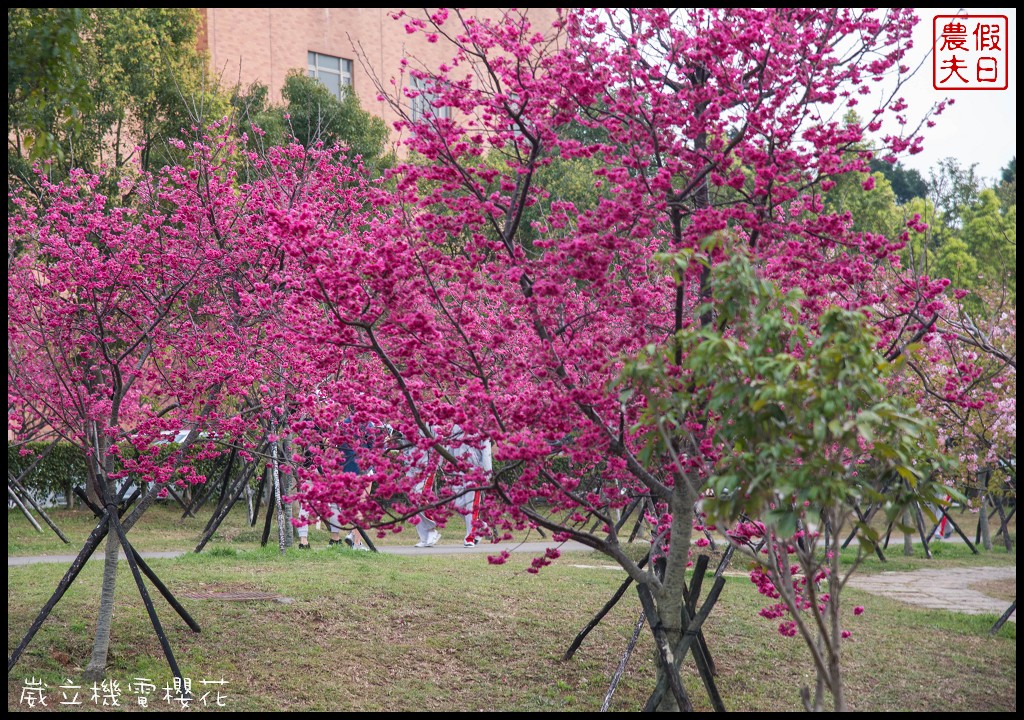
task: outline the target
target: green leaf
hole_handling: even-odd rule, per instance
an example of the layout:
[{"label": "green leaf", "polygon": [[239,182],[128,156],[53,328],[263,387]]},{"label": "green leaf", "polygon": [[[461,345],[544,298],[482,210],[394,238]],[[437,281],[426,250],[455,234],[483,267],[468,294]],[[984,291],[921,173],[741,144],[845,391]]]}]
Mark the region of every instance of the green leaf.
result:
[{"label": "green leaf", "polygon": [[912,487],[917,485],[918,476],[908,468],[898,464],[895,469],[898,474],[910,483]]}]

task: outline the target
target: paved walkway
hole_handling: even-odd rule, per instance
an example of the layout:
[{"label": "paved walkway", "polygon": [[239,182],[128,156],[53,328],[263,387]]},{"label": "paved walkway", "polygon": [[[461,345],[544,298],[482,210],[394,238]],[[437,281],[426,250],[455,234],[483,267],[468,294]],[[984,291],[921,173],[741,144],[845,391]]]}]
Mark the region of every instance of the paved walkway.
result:
[{"label": "paved walkway", "polygon": [[[70,564],[78,556],[74,555],[45,555],[43,556],[8,556],[8,566],[11,567],[42,563],[53,563]],[[173,558],[184,555],[187,551],[158,551],[152,552],[142,551],[141,555],[144,559],[163,558]],[[96,561],[103,559],[103,552],[102,548],[91,556],[90,561]],[[122,550],[120,557],[122,561],[126,559]]]},{"label": "paved walkway", "polygon": [[[1009,602],[986,595],[971,586],[990,581],[1016,580],[1016,567],[974,567],[970,568],[926,569],[910,572],[883,572],[873,575],[854,575],[850,582],[851,586],[869,593],[893,598],[909,604],[970,614],[1002,614],[1009,606]],[[578,543],[527,542],[518,544],[493,545],[488,543],[469,548],[458,545],[439,545],[428,548],[416,548],[409,545],[382,545],[377,548],[383,553],[404,555],[481,554],[496,554],[502,550],[517,553],[541,554],[548,548],[558,548],[565,552],[591,552],[590,548]],[[75,559],[73,555],[7,557],[9,567],[49,562],[69,564]],[[164,552],[141,552],[143,558],[174,558],[185,554],[189,551],[168,551]],[[619,570],[613,565],[601,565],[597,567]],[[103,553],[97,553],[90,560],[100,560]],[[1009,619],[1016,622],[1015,612]]]},{"label": "paved walkway", "polygon": [[[990,614],[1002,615],[1010,605],[1010,602],[986,595],[971,587],[983,582],[1012,580],[1015,584],[1016,567],[971,567],[969,568],[925,569],[909,572],[886,572],[870,575],[854,575],[850,581],[850,586],[877,595],[889,597],[909,604],[970,614]],[[1010,617],[1011,621],[1016,622],[1015,612]]]}]

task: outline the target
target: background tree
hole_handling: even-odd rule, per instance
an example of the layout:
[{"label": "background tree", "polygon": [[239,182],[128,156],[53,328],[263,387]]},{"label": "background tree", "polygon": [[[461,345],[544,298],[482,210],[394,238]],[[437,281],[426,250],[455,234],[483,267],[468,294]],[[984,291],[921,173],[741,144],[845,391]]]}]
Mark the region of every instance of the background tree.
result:
[{"label": "background tree", "polygon": [[[915,273],[950,279],[935,327],[939,337],[926,350],[927,362],[911,357],[907,367],[913,372],[904,379],[904,389],[917,393],[918,402],[937,421],[943,442],[963,461],[963,473],[947,479],[980,504],[1012,494],[1013,449],[1015,435],[1015,389],[1015,307],[1016,265],[1015,206],[1003,207],[999,198],[1015,199],[1015,161],[1008,163],[996,188],[983,188],[972,170],[947,157],[932,173],[928,198],[914,198],[902,208],[908,224],[916,229],[903,253],[904,266]],[[981,522],[984,546],[991,548],[986,522]]]},{"label": "background tree", "polygon": [[1005,168],[1001,169],[1000,179],[996,189],[1001,205],[1004,209],[1015,206],[1016,202],[1016,164],[1014,156]]},{"label": "background tree", "polygon": [[8,175],[33,186],[36,182],[30,163],[45,160],[50,179],[65,178],[73,167],[95,173],[102,167],[116,169],[104,173],[107,191],[113,198],[119,195],[117,183],[123,173],[175,164],[185,158],[166,142],[179,136],[182,129],[201,127],[226,113],[226,100],[206,77],[206,56],[197,51],[198,13],[191,8],[96,8],[86,10],[21,8],[9,10],[9,148]]},{"label": "background tree", "polygon": [[345,92],[339,100],[324,84],[299,69],[288,74],[282,90],[283,104],[275,107],[269,103],[267,87],[256,83],[245,89],[235,88],[231,101],[239,121],[247,131],[255,125],[259,132],[250,133],[250,147],[268,148],[296,142],[308,149],[320,142],[327,148],[337,144],[344,146],[344,156],[350,161],[360,158],[364,169],[379,173],[394,162],[394,154],[388,148],[391,134],[383,120],[363,110],[355,92]]},{"label": "background tree", "polygon": [[933,202],[937,210],[944,229],[948,231],[954,231],[962,226],[962,215],[973,207],[976,202],[982,186],[982,180],[975,172],[976,163],[965,168],[956,158],[948,157],[939,161],[936,168],[930,170],[929,185]]},{"label": "background tree", "polygon": [[889,163],[879,159],[872,159],[869,164],[870,171],[882,173],[891,186],[897,202],[902,205],[908,202],[913,198],[923,198],[928,195],[929,187],[927,182],[918,170],[905,168],[900,162]]},{"label": "background tree", "polygon": [[82,63],[81,32],[86,19],[86,10],[77,8],[11,8],[8,12],[8,45],[9,49],[8,78],[9,173],[25,155],[36,158],[65,155],[57,138],[82,131],[83,115],[94,106]]},{"label": "background tree", "polygon": [[1014,206],[1002,211],[996,190],[986,189],[979,193],[976,203],[962,214],[962,228],[960,237],[977,264],[978,276],[960,286],[965,288],[986,287],[993,290],[1006,292],[1011,303],[1015,306],[1016,274],[1016,210]]}]

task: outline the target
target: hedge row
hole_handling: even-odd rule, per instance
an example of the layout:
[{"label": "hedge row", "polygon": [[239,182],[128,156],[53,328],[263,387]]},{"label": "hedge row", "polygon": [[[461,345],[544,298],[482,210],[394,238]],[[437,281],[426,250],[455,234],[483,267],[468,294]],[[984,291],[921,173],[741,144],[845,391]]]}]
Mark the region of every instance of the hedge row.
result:
[{"label": "hedge row", "polygon": [[[73,487],[77,485],[85,486],[88,474],[85,454],[80,447],[66,443],[58,443],[21,482],[26,489],[30,491],[37,500],[44,500],[48,498],[70,502]],[[49,443],[29,443],[22,446],[8,446],[8,465],[10,473],[17,478],[39,457],[49,448]],[[218,459],[198,461],[195,470],[209,478],[218,478]],[[175,450],[177,445],[169,443],[161,447],[161,458]],[[28,454],[22,455],[22,449],[30,450]]]},{"label": "hedge row", "polygon": [[[67,443],[58,443],[39,463],[29,475],[22,480],[22,484],[39,500],[50,497],[66,500],[70,496],[72,487],[79,484],[85,485],[87,474],[86,458],[81,448]],[[8,446],[8,465],[10,473],[17,479],[49,447],[49,443],[30,443],[24,446]],[[31,452],[25,455],[20,454],[23,447]]]}]

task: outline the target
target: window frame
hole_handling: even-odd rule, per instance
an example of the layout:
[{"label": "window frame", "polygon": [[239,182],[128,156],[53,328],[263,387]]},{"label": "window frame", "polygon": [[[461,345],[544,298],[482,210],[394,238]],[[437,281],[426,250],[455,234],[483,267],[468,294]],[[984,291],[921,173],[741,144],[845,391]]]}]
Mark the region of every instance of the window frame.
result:
[{"label": "window frame", "polygon": [[415,97],[410,97],[410,118],[412,122],[420,122],[430,119],[450,119],[452,115],[451,107],[447,105],[442,105],[437,102],[437,96],[430,88],[434,86],[431,81],[411,75],[409,87],[410,91],[417,93]]},{"label": "window frame", "polygon": [[[340,100],[344,98],[345,89],[353,87],[354,62],[350,59],[313,51],[307,51],[307,74],[318,80],[334,94]],[[333,88],[323,78],[328,75],[337,79],[339,91],[335,94]],[[325,60],[337,62],[338,69],[331,68],[329,62],[321,62]]]}]

